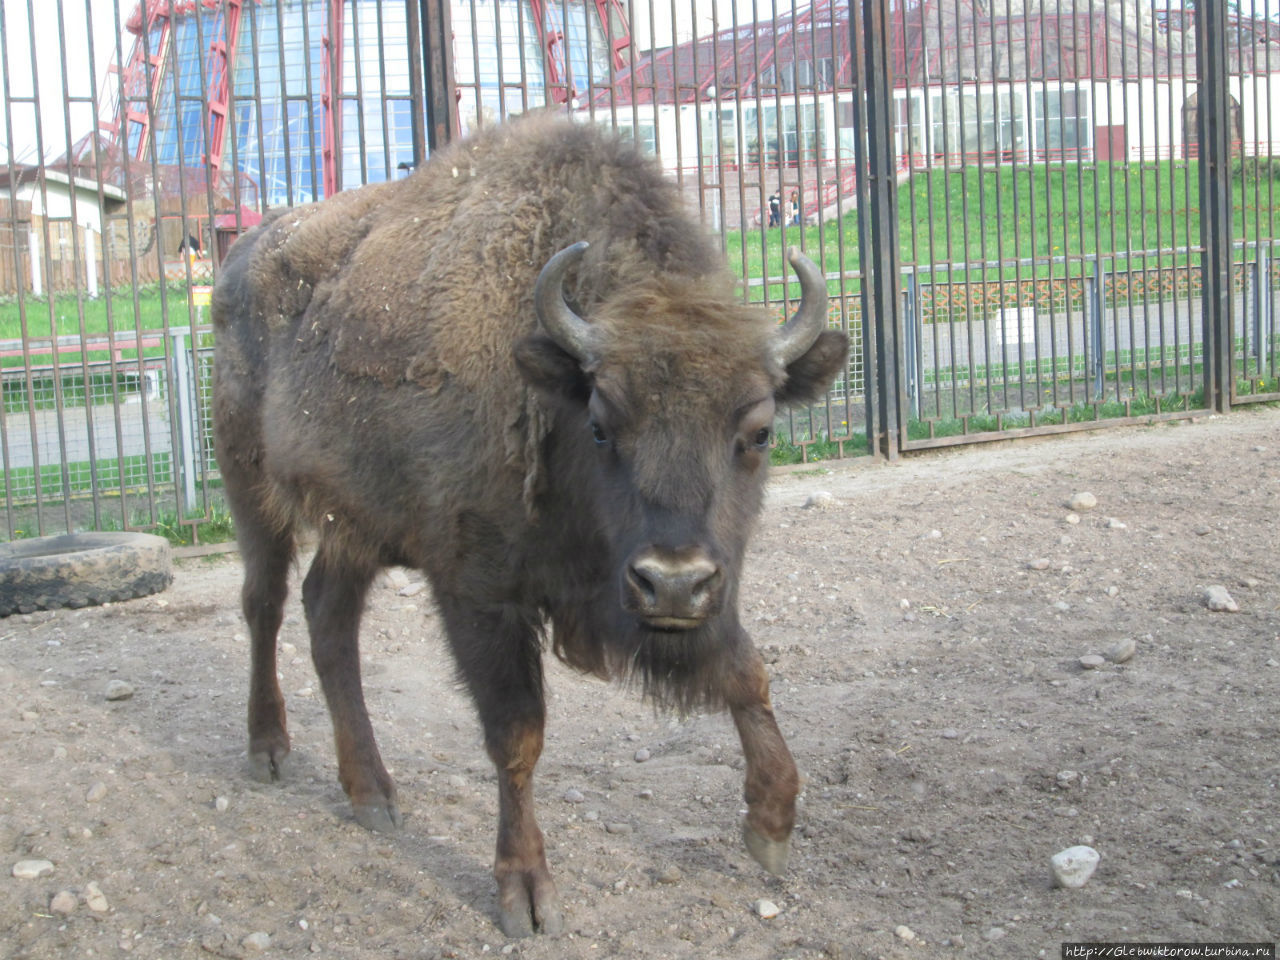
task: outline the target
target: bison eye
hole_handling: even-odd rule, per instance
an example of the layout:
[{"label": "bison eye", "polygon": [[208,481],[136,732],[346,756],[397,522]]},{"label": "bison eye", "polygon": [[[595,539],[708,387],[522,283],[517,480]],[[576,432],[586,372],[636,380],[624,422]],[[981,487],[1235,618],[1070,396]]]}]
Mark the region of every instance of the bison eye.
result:
[{"label": "bison eye", "polygon": [[770,429],[766,427],[759,430],[754,437],[754,443],[757,448],[762,449],[766,447],[770,441],[771,435]]},{"label": "bison eye", "polygon": [[603,429],[596,422],[592,421],[590,425],[594,442],[600,447],[608,443],[608,438]]}]

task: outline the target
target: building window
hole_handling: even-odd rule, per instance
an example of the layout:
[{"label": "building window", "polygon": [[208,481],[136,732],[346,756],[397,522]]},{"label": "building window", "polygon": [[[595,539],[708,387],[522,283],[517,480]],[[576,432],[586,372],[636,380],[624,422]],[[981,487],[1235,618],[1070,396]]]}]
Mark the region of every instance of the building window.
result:
[{"label": "building window", "polygon": [[636,121],[634,125],[626,124],[619,124],[618,133],[621,138],[635,141],[646,155],[656,156],[657,152],[656,125],[652,122]]},{"label": "building window", "polygon": [[1036,140],[1035,147],[1037,159],[1053,161],[1087,159],[1090,149],[1089,101],[1086,93],[1078,89],[1038,90],[1034,98]]}]

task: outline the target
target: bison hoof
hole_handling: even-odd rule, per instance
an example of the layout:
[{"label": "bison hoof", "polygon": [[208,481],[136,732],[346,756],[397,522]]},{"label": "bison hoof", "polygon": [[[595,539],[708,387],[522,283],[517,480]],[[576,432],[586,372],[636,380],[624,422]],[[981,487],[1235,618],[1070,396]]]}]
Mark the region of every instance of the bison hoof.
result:
[{"label": "bison hoof", "polygon": [[277,745],[262,747],[251,746],[248,755],[249,774],[254,780],[264,783],[272,783],[282,779],[289,751],[288,745]]},{"label": "bison hoof", "polygon": [[529,884],[521,874],[507,878],[507,886],[500,888],[500,924],[505,935],[510,938],[522,938],[538,933],[552,937],[558,937],[563,933],[564,921],[558,894],[548,875],[545,881],[532,880]]},{"label": "bison hoof", "polygon": [[755,860],[771,874],[780,875],[786,871],[789,855],[790,845],[789,838],[779,841],[768,839],[745,822],[743,828],[743,839],[748,850]]},{"label": "bison hoof", "polygon": [[365,828],[374,832],[393,832],[401,828],[403,824],[403,818],[394,800],[385,800],[380,802],[368,803],[353,803],[352,807],[356,821]]}]

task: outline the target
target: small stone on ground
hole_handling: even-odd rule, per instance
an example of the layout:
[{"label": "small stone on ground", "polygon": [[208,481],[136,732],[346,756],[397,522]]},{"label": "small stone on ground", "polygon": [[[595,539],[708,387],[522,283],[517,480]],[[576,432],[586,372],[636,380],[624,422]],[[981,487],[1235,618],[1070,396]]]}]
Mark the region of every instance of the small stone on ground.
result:
[{"label": "small stone on ground", "polygon": [[1092,847],[1081,845],[1068,848],[1057,853],[1051,859],[1051,868],[1058,885],[1065,888],[1078,888],[1083,886],[1093,874],[1100,860],[1100,854]]},{"label": "small stone on ground", "polygon": [[37,879],[53,871],[54,867],[53,863],[44,859],[30,859],[16,862],[12,869],[12,875],[18,879]]}]

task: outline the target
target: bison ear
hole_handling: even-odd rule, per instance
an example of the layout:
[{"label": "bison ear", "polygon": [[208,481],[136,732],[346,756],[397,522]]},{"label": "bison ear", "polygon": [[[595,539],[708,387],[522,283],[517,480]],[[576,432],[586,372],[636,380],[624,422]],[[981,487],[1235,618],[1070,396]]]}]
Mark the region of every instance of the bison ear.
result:
[{"label": "bison ear", "polygon": [[514,357],[519,372],[529,386],[552,399],[582,405],[588,402],[591,390],[589,382],[578,361],[547,336],[533,335],[518,340],[514,346]]},{"label": "bison ear", "polygon": [[849,347],[848,336],[839,331],[829,330],[821,333],[810,348],[786,367],[786,380],[775,393],[775,401],[780,406],[813,403],[820,399],[830,387],[834,379],[846,366]]}]

